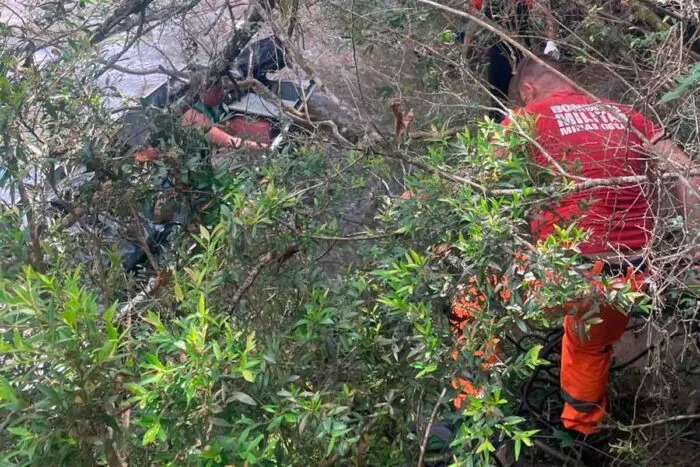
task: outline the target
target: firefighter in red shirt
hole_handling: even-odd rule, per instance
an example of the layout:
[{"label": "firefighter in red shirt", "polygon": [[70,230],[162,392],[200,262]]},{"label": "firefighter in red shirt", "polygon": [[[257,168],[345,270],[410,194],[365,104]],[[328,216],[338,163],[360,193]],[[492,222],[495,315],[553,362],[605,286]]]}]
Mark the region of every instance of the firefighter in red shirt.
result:
[{"label": "firefighter in red shirt", "polygon": [[[683,172],[693,168],[690,159],[668,139],[663,139],[660,130],[642,115],[621,104],[593,98],[577,90],[555,72],[556,62],[528,60],[521,63],[515,76],[514,90],[526,105],[513,113],[535,119],[533,137],[539,148],[530,147],[531,162],[556,174],[558,170],[553,162],[572,176],[588,179],[606,179],[628,176],[643,175],[656,159],[648,154],[663,155],[663,162]],[[642,287],[646,274],[644,251],[649,247],[654,219],[651,209],[640,184],[622,184],[579,191],[562,197],[547,210],[536,214],[530,222],[533,235],[540,240],[554,232],[554,225],[565,227],[572,223],[590,232],[588,240],[579,247],[583,256],[598,266],[596,272],[608,276],[610,282],[629,281],[633,287]],[[560,385],[565,404],[561,418],[565,427],[584,434],[596,433],[605,412],[605,393],[612,356],[612,345],[621,338],[630,316],[607,303],[599,304],[599,316],[603,321],[590,327],[590,332],[581,340],[577,331],[581,316],[590,311],[594,302],[593,297],[585,297],[573,303],[563,305],[565,313]],[[691,177],[688,184],[677,183],[676,195],[682,202],[690,226],[700,219],[700,204],[697,197],[700,177]],[[504,120],[503,125],[516,131],[516,118]]]}]

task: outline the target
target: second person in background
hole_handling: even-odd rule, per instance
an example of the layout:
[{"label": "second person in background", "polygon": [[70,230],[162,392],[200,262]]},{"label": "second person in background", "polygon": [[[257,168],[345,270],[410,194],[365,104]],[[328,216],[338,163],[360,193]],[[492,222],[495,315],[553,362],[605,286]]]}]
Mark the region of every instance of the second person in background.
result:
[{"label": "second person in background", "polygon": [[[494,22],[535,53],[540,51],[532,49],[537,43],[531,22],[536,18],[541,20],[544,25],[546,44],[543,51],[544,55],[554,60],[558,60],[561,56],[555,43],[557,30],[556,22],[548,6],[548,0],[470,0],[472,13],[477,13]],[[488,115],[496,121],[500,121],[504,113],[499,110],[504,109],[508,106],[509,89],[515,67],[522,58],[522,54],[512,45],[497,37],[490,46],[488,52],[488,77],[489,89],[492,95],[492,107]],[[479,28],[471,23],[467,23],[457,39],[466,47],[471,47],[475,35]]]}]

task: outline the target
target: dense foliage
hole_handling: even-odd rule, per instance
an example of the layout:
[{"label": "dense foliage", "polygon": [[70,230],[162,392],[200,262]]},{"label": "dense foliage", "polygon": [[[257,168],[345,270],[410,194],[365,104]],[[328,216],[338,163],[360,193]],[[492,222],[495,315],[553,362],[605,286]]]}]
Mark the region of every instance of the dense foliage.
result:
[{"label": "dense foliage", "polygon": [[[527,214],[573,187],[527,164],[526,141],[487,121],[448,137],[435,127],[427,141],[408,140],[348,151],[305,135],[290,135],[284,148],[262,157],[234,149],[225,154],[226,164],[212,164],[211,149],[200,133],[181,128],[176,115],[150,108],[151,142],[165,156],[146,165],[134,163],[134,150],[123,145],[119,122],[106,103],[115,90],[97,86],[94,81],[103,71],[92,42],[77,26],[52,60],[40,66],[27,59],[27,43],[17,43],[10,28],[0,28],[0,130],[2,141],[1,187],[12,187],[18,202],[0,208],[0,456],[3,465],[413,465],[421,455],[425,427],[439,421],[451,424],[456,435],[448,460],[456,465],[488,465],[499,446],[512,439],[516,457],[543,431],[518,410],[520,383],[546,361],[540,357],[541,343],[519,347],[511,337],[557,326],[562,318],[547,311],[588,291],[587,265],[579,259],[576,246],[587,234],[575,228],[559,231],[543,244],[531,245],[527,232]],[[168,248],[150,253],[145,272],[125,274],[115,244],[87,219],[112,218],[142,244],[142,207],[159,203],[195,212],[190,223],[172,232]],[[68,210],[57,213],[34,178],[57,190],[55,184],[83,164],[96,174],[61,200]],[[451,334],[447,314],[452,298],[466,290],[472,300],[472,317],[459,341]],[[455,411],[452,379],[466,368],[482,393]],[[633,301],[648,312],[651,306],[637,292],[609,289],[607,298],[628,309]],[[696,65],[663,100],[672,101],[688,95],[697,76]],[[413,156],[433,170],[403,170],[389,152]],[[354,208],[379,200],[358,229],[347,228]],[[70,29],[80,10],[47,10],[46,15]],[[114,13],[111,2],[78,2],[80,8],[94,5]],[[500,160],[492,153],[495,146],[507,147],[509,157]],[[390,18],[389,28],[401,27],[405,18]]]}]

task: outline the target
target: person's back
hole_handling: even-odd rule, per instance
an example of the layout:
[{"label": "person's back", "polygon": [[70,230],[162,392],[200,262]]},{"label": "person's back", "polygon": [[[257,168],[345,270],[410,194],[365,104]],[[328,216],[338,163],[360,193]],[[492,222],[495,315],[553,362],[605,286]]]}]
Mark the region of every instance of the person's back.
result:
[{"label": "person's back", "polygon": [[[606,401],[605,394],[612,354],[612,346],[623,334],[629,319],[629,310],[619,310],[599,292],[607,284],[639,290],[644,288],[647,274],[646,255],[641,250],[647,248],[651,235],[653,217],[641,184],[624,183],[619,177],[642,175],[657,160],[645,157],[644,143],[654,142],[661,133],[643,116],[619,104],[594,99],[578,91],[556,71],[556,63],[545,63],[541,60],[525,60],[516,73],[516,90],[526,106],[514,112],[518,117],[513,120],[507,119],[502,123],[514,131],[520,123],[527,126],[534,122],[534,128],[522,128],[533,132],[535,143],[528,146],[532,162],[546,169],[556,177],[566,177],[578,184],[603,181],[598,187],[580,188],[551,203],[548,211],[538,213],[532,221],[533,233],[540,241],[553,232],[556,225],[563,228],[573,223],[591,233],[588,240],[580,247],[584,260],[596,264],[592,268],[592,294],[561,304],[560,311],[565,313],[561,362],[560,383],[565,405],[561,417],[564,427],[586,434],[598,432],[598,423],[604,418]],[[690,168],[692,164],[685,154],[667,140],[654,143],[654,151],[681,167]],[[686,212],[691,213],[694,201],[683,186],[677,185],[678,198],[683,201]],[[594,315],[601,321],[590,326],[586,335],[582,337],[578,331],[586,318]],[[700,184],[696,177],[689,181],[696,189]],[[598,274],[608,276],[604,282],[594,278]]]},{"label": "person's back", "polygon": [[[595,100],[570,88],[532,101],[521,110],[524,114],[535,116],[534,137],[541,147],[567,174],[587,179],[611,179],[645,174],[646,157],[643,153],[641,140],[632,128],[636,129],[647,138],[652,138],[655,127],[641,115],[620,104]],[[541,212],[530,221],[534,236],[543,239],[554,232],[554,225],[565,227],[573,223],[590,232],[589,239],[580,247],[583,253],[621,252],[626,253],[641,250],[648,244],[653,222],[648,203],[640,184],[631,183],[578,191],[564,197],[545,211]],[[556,173],[557,169],[541,150],[531,148],[533,163]]]}]

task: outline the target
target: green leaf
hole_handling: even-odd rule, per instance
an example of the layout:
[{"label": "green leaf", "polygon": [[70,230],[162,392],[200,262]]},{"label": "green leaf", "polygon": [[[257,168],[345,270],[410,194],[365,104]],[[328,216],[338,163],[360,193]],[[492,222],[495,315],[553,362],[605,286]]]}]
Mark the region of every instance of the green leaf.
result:
[{"label": "green leaf", "polygon": [[255,382],[255,376],[251,371],[247,370],[242,370],[241,373],[244,379],[247,381],[251,383]]},{"label": "green leaf", "polygon": [[198,302],[198,312],[201,318],[202,317],[206,315],[206,304],[204,294],[200,294]]},{"label": "green leaf", "polygon": [[335,445],[336,438],[335,437],[331,437],[331,439],[327,448],[326,452],[326,456],[329,456],[331,452],[332,452]]},{"label": "green leaf", "polygon": [[103,320],[105,323],[109,323],[111,324],[113,320],[116,313],[117,306],[116,302],[104,312],[103,316]]},{"label": "green leaf", "polygon": [[179,284],[176,282],[174,286],[174,293],[175,297],[178,302],[183,302],[185,297],[183,292]]},{"label": "green leaf", "polygon": [[213,342],[212,346],[212,350],[214,354],[215,359],[218,360],[222,360],[223,356],[219,345],[217,342]]},{"label": "green leaf", "polygon": [[210,420],[213,426],[227,427],[231,427],[233,426],[231,423],[224,419],[214,417],[210,418]]},{"label": "green leaf", "polygon": [[525,420],[524,418],[517,416],[506,416],[501,422],[505,425],[515,425],[524,422]]},{"label": "green leaf", "polygon": [[574,441],[572,437],[566,432],[562,430],[554,430],[553,433],[556,439],[560,441],[562,449],[563,448],[569,447],[574,444],[573,443]]},{"label": "green leaf", "polygon": [[149,310],[146,315],[146,316],[143,320],[148,323],[152,325],[157,331],[161,332],[165,330],[164,326],[158,315],[156,315],[153,311]]},{"label": "green leaf", "polygon": [[210,234],[208,230],[207,230],[205,226],[200,224],[200,236],[206,240],[207,241],[211,240],[210,239]]},{"label": "green leaf", "polygon": [[433,362],[432,362],[426,366],[415,376],[417,380],[418,379],[437,370],[437,364]]},{"label": "green leaf", "polygon": [[77,312],[76,310],[71,308],[71,309],[64,310],[61,314],[61,318],[66,324],[72,328],[76,326],[77,320]]},{"label": "green leaf", "polygon": [[161,430],[161,426],[159,422],[156,422],[152,427],[147,430],[143,437],[142,446],[146,446],[154,441],[159,434]]},{"label": "green leaf", "polygon": [[688,75],[682,75],[675,78],[679,85],[677,88],[665,94],[659,101],[659,103],[665,103],[679,98],[687,91],[696,88],[697,84],[700,84],[700,63],[696,63],[693,67]]},{"label": "green leaf", "polygon": [[491,442],[487,439],[485,439],[485,440],[481,442],[476,451],[477,454],[481,453],[485,451],[491,452],[495,451],[495,449]]},{"label": "green leaf", "polygon": [[7,429],[7,431],[17,436],[27,439],[33,438],[35,436],[33,433],[22,427],[12,427]]},{"label": "green leaf", "polygon": [[267,429],[269,431],[277,430],[281,425],[282,422],[284,418],[283,416],[277,416],[268,424]]},{"label": "green leaf", "polygon": [[247,336],[246,343],[245,352],[251,352],[255,347],[255,331]]},{"label": "green leaf", "polygon": [[2,405],[11,409],[9,410],[17,410],[21,408],[22,404],[20,400],[11,386],[8,380],[4,377],[0,375],[0,402],[4,401],[8,403]]},{"label": "green leaf", "polygon": [[138,396],[144,396],[148,394],[147,390],[141,386],[135,383],[130,383],[126,385],[128,389],[133,395]]},{"label": "green leaf", "polygon": [[231,398],[238,401],[251,406],[256,406],[257,404],[255,400],[252,397],[245,393],[241,392],[234,392],[231,396]]}]

